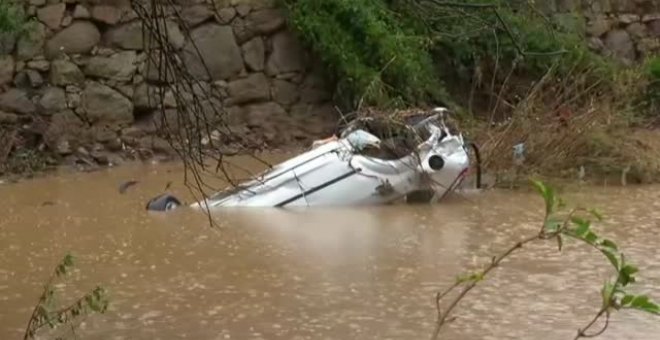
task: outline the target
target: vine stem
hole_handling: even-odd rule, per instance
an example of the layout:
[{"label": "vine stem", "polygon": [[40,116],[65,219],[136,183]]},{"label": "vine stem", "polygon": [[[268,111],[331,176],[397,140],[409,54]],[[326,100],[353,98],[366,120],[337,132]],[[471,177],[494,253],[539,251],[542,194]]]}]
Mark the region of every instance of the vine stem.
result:
[{"label": "vine stem", "polygon": [[[609,309],[612,304],[613,292],[607,298],[608,300],[591,321],[583,328],[578,330],[574,340],[577,340],[581,338],[591,338],[596,337],[602,334],[606,331],[609,326],[610,316]],[[592,334],[587,334],[586,331],[590,329],[604,314],[606,316],[605,323],[599,331]],[[621,277],[621,273],[619,273],[615,282],[615,286],[620,283]],[[593,245],[596,249],[601,250]]]},{"label": "vine stem", "polygon": [[[431,340],[437,340],[442,327],[447,321],[449,316],[461,300],[474,288],[475,288],[480,280],[475,279],[470,282],[451,302],[444,313],[441,311],[440,304],[440,300],[450,292],[461,285],[462,282],[458,281],[444,292],[436,294],[436,305],[438,312],[436,324]],[[494,257],[490,264],[485,268],[481,274],[482,279],[494,269],[505,259],[527,244],[544,238],[546,236],[542,233],[540,233],[518,242],[503,253],[496,257]]]},{"label": "vine stem", "polygon": [[[91,294],[86,294],[68,306],[60,309],[56,311],[50,313],[48,313],[53,315],[58,318],[64,315],[65,316],[76,308],[77,308],[79,304],[83,303],[90,295]],[[46,325],[46,322],[40,322],[42,323],[37,323],[34,327],[33,325],[34,331],[35,331]],[[73,325],[70,326],[73,327]]]},{"label": "vine stem", "polygon": [[[568,231],[568,224],[576,213],[586,209],[580,208],[576,208],[571,210],[558,230],[548,233],[545,229],[545,225],[548,221],[549,217],[549,212],[545,217],[543,226],[538,234],[536,234],[516,243],[500,255],[493,258],[490,264],[481,272],[479,276],[466,281],[458,280],[452,285],[444,291],[437,293],[436,297],[437,319],[434,331],[430,340],[437,340],[442,327],[449,319],[450,314],[457,306],[462,299],[482,280],[505,259],[513,254],[527,244],[539,240],[545,240],[550,239],[564,235],[581,240],[598,250],[598,246],[590,242],[585,241]],[[607,303],[584,328],[578,329],[577,333],[574,340],[578,340],[581,338],[592,338],[603,334],[608,327],[610,319],[609,308],[612,304],[611,295]],[[444,313],[441,308],[441,300],[451,292],[462,284],[462,283],[470,281],[457,296],[452,301]],[[596,322],[604,316],[606,317],[605,323],[599,331],[591,334],[585,333],[596,324]],[[616,281],[618,283],[620,279],[620,274]]]},{"label": "vine stem", "polygon": [[38,302],[33,309],[31,316],[26,327],[23,339],[26,340],[31,338],[34,334],[34,332],[38,327],[35,328],[33,325],[36,321],[39,309],[44,301],[46,301],[46,297],[52,285],[52,283],[57,276],[57,272],[53,272],[44,286],[44,288],[38,300]]},{"label": "vine stem", "polygon": [[[607,328],[608,328],[609,324],[609,313],[607,313],[607,309],[603,307],[596,315],[584,328],[578,330],[574,340],[578,340],[581,338],[591,338],[596,337],[604,333]],[[602,329],[597,332],[593,334],[586,334],[586,331],[590,329],[603,315],[606,315],[606,319],[605,324]]]}]

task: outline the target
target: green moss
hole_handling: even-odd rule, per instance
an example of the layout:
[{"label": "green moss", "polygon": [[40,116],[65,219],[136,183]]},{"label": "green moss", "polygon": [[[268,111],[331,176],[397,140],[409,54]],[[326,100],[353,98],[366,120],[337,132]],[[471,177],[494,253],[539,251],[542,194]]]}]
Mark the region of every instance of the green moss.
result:
[{"label": "green moss", "polygon": [[0,33],[10,33],[17,32],[21,31],[23,26],[26,21],[26,17],[24,12],[22,8],[18,5],[8,0],[0,1]]}]

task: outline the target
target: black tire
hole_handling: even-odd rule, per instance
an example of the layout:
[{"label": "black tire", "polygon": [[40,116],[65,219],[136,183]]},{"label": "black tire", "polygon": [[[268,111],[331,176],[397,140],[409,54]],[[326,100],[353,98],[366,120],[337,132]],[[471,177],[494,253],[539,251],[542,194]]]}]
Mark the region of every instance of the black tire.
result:
[{"label": "black tire", "polygon": [[147,203],[146,209],[150,211],[167,211],[175,209],[181,206],[181,202],[175,197],[171,195],[167,194],[163,194],[154,198]]}]

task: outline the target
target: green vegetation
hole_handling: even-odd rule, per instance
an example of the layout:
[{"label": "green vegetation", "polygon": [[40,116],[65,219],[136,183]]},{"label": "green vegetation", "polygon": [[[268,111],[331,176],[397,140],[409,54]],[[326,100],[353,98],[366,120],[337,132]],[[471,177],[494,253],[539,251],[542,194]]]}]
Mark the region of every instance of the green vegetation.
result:
[{"label": "green vegetation", "polygon": [[513,168],[511,146],[525,142],[527,152],[526,163],[521,170],[524,174],[575,178],[577,168],[585,166],[587,178],[595,179],[620,173],[629,167],[634,183],[660,177],[660,164],[650,160],[658,158],[651,145],[637,138],[635,129],[657,119],[656,111],[660,102],[660,61],[650,61],[648,67],[629,67],[591,51],[586,45],[584,36],[585,22],[580,14],[561,14],[550,17],[543,14],[529,1],[482,0],[449,1],[427,0],[375,0],[361,1],[339,0],[286,0],[290,21],[306,43],[320,58],[337,86],[336,95],[342,109],[348,111],[370,107],[387,110],[400,107],[445,105],[457,113],[467,134],[481,145],[487,170],[504,179]]},{"label": "green vegetation", "polygon": [[[632,293],[628,290],[635,281],[638,268],[626,261],[625,256],[614,241],[599,236],[593,226],[592,218],[600,222],[603,218],[598,211],[591,209],[577,208],[566,210],[564,201],[557,196],[554,189],[539,181],[533,181],[533,185],[545,202],[545,216],[537,234],[532,235],[515,244],[499,255],[493,257],[483,270],[459,276],[451,287],[436,294],[437,320],[432,339],[438,339],[443,326],[449,321],[452,312],[462,299],[494,270],[500,266],[503,260],[520,251],[528,244],[539,241],[556,241],[560,252],[566,239],[575,240],[601,253],[612,266],[614,273],[614,278],[605,282],[601,291],[601,304],[593,319],[582,328],[578,329],[575,340],[582,338],[592,338],[604,333],[608,326],[611,313],[623,310],[636,310],[660,316],[660,305],[645,295],[639,295]],[[458,294],[451,300],[446,308],[442,308],[441,304],[451,293],[462,288]],[[592,330],[601,318],[607,319],[603,326],[597,330]]]},{"label": "green vegetation", "polygon": [[48,157],[44,152],[34,149],[22,148],[11,153],[4,163],[0,164],[0,175],[9,174],[22,174],[28,177],[41,172],[49,168],[49,161]]},{"label": "green vegetation", "polygon": [[6,33],[17,32],[21,30],[26,20],[25,14],[21,7],[17,5],[12,1],[0,1],[0,33]]},{"label": "green vegetation", "polygon": [[[56,331],[61,326],[66,326],[64,331],[71,331],[73,338],[77,338],[75,335],[75,324],[77,320],[92,313],[105,313],[109,304],[105,290],[101,287],[97,287],[74,301],[74,302],[64,306],[58,306],[55,281],[62,278],[72,271],[74,264],[74,259],[72,255],[67,254],[56,267],[53,273],[45,285],[42,293],[31,315],[26,328],[24,336],[24,340],[32,339],[36,338],[37,332],[47,326]],[[54,339],[63,339],[63,336],[58,336]]]},{"label": "green vegetation", "polygon": [[582,26],[577,17],[570,17],[562,22],[550,22],[531,6],[510,5],[508,1],[483,0],[458,3],[434,1],[369,0],[365,1],[335,0],[319,1],[309,0],[287,0],[286,4],[292,25],[300,32],[302,37],[326,64],[337,84],[339,97],[354,108],[364,99],[363,104],[382,107],[417,105],[449,100],[447,85],[443,80],[451,80],[454,87],[456,80],[472,81],[475,71],[496,72],[517,67],[517,72],[532,77],[542,76],[554,63],[568,72],[568,66],[578,63],[592,67],[598,65],[599,71],[604,71],[609,65],[605,60],[590,52],[586,47],[577,27]]},{"label": "green vegetation", "polygon": [[409,103],[419,103],[447,98],[434,69],[433,60],[427,49],[428,41],[425,37],[416,35],[413,29],[403,24],[389,6],[383,0],[371,0],[357,1],[343,0],[311,1],[303,0],[288,3],[293,24],[331,70],[337,84],[338,99],[348,106],[356,106],[361,102],[367,105],[397,105],[403,100]]},{"label": "green vegetation", "polygon": [[645,75],[647,76],[648,82],[646,94],[643,99],[643,103],[644,111],[650,119],[656,118],[658,110],[660,110],[660,57],[654,57],[647,60],[644,66]]},{"label": "green vegetation", "polygon": [[562,209],[566,207],[562,199],[556,195],[555,190],[539,181],[533,181],[534,186],[545,202],[545,216],[543,226],[539,235],[540,239],[556,239],[560,252],[565,238],[570,238],[581,242],[593,248],[601,253],[613,267],[616,278],[605,283],[602,289],[602,307],[599,316],[608,315],[612,310],[634,309],[660,315],[660,306],[645,295],[636,295],[627,291],[630,284],[635,283],[638,268],[627,262],[624,255],[614,241],[599,236],[593,227],[591,217],[602,222],[602,216],[598,211],[593,209],[575,208],[567,212]]}]

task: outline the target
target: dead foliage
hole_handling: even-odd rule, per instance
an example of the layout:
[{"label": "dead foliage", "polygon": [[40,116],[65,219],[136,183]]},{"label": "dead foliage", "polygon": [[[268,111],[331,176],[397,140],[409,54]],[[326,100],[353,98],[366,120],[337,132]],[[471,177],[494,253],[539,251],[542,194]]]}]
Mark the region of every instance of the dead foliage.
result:
[{"label": "dead foliage", "polygon": [[[507,110],[508,119],[500,122],[480,122],[471,127],[468,134],[476,139],[482,150],[484,168],[506,182],[523,179],[525,175],[534,175],[552,178],[568,178],[584,180],[599,180],[606,176],[619,175],[623,172],[629,173],[635,181],[642,182],[650,181],[654,174],[660,173],[660,163],[654,160],[659,158],[652,147],[645,146],[650,142],[640,140],[638,133],[631,127],[635,117],[634,93],[639,90],[639,73],[632,69],[622,72],[616,76],[614,83],[605,84],[591,77],[588,69],[577,70],[560,80],[551,70],[522,95],[522,99],[514,103],[500,96],[502,110]],[[523,166],[517,166],[514,161],[513,147],[521,143],[525,146]]]}]

